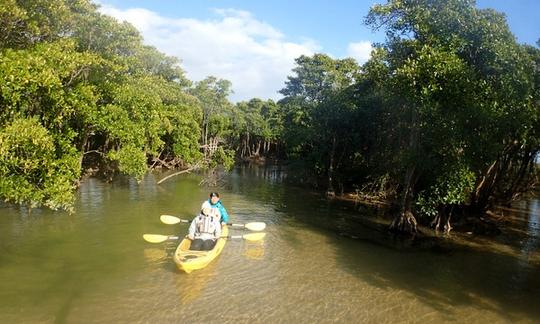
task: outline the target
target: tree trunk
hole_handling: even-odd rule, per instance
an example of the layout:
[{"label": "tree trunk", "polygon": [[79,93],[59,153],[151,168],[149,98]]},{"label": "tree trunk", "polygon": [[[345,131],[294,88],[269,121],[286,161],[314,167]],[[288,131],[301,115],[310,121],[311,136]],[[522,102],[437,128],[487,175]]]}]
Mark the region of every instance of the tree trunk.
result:
[{"label": "tree trunk", "polygon": [[[410,161],[407,166],[403,184],[403,193],[401,203],[401,212],[395,217],[390,226],[390,230],[395,232],[409,234],[415,234],[417,231],[417,222],[412,212],[413,194],[416,181],[416,164],[414,161]],[[409,134],[408,145],[406,148],[409,152],[418,152],[418,142],[417,142],[419,131],[419,127],[417,124],[418,114],[414,108],[410,111],[411,115],[411,130]]]},{"label": "tree trunk", "polygon": [[208,123],[205,118],[204,124],[203,127],[203,141],[204,153],[204,157],[206,158],[208,157],[207,152],[208,154]]},{"label": "tree trunk", "polygon": [[256,145],[255,152],[253,154],[254,156],[258,156],[260,155],[259,151],[260,152],[261,145],[261,141],[259,140]]},{"label": "tree trunk", "polygon": [[526,177],[533,172],[534,164],[534,155],[530,153],[535,151],[527,150],[524,145],[521,145],[516,142],[507,145],[501,154],[489,167],[482,178],[471,198],[471,207],[474,212],[478,213],[482,213],[489,209],[493,203],[497,202],[501,203],[509,203],[525,190],[529,181]]},{"label": "tree trunk", "polygon": [[528,191],[532,187],[532,183],[531,179],[528,175],[534,174],[536,152],[533,150],[526,150],[522,157],[518,161],[519,165],[517,168],[517,176],[512,177],[512,181],[507,190],[504,194],[507,204],[508,204],[515,200],[523,193]]},{"label": "tree trunk", "polygon": [[405,176],[404,187],[405,185],[403,196],[401,202],[401,212],[395,217],[390,226],[390,230],[396,232],[410,234],[415,234],[417,231],[417,222],[412,212],[412,200],[413,194],[415,166],[413,165],[408,168]]},{"label": "tree trunk", "polygon": [[85,153],[87,150],[88,149],[87,146],[89,135],[88,137],[88,132],[84,132],[84,134],[81,141],[79,149],[80,151],[79,166],[79,170],[82,170],[82,167]]},{"label": "tree trunk", "polygon": [[241,152],[240,157],[243,158],[246,156],[246,141],[245,137],[241,137],[241,142],[240,140],[241,144],[240,143],[241,147]]},{"label": "tree trunk", "polygon": [[333,182],[335,157],[336,146],[337,140],[335,134],[332,139],[332,145],[330,153],[329,161],[328,176],[328,183],[327,196],[335,196],[335,191],[333,186]]},{"label": "tree trunk", "polygon": [[485,188],[489,186],[488,183],[491,183],[493,178],[492,174],[496,172],[495,170],[499,161],[498,159],[492,163],[485,173],[480,182],[477,186],[474,192],[473,196],[471,200],[475,210],[482,211],[486,208],[487,204],[487,197],[486,199],[487,193],[486,195],[487,190]]},{"label": "tree trunk", "polygon": [[246,133],[246,142],[247,152],[247,156],[252,156],[252,154],[250,142],[249,133]]}]

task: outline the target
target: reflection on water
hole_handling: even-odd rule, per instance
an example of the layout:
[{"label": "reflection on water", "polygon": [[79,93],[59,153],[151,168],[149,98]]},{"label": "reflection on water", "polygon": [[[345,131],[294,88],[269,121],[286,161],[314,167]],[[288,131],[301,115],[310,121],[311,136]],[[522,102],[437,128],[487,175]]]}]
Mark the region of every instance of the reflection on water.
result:
[{"label": "reflection on water", "polygon": [[[155,322],[177,323],[252,322],[347,323],[370,322],[540,322],[540,286],[539,237],[540,201],[532,199],[503,212],[508,223],[501,236],[494,238],[477,237],[451,240],[442,245],[418,244],[403,244],[396,242],[384,232],[366,226],[359,206],[328,200],[318,193],[287,185],[285,169],[275,166],[270,168],[248,167],[238,170],[226,178],[228,186],[219,189],[222,199],[234,222],[264,221],[268,224],[264,242],[230,240],[219,257],[206,268],[187,275],[177,270],[171,258],[177,243],[148,244],[141,239],[143,232],[175,235],[187,233],[188,224],[166,225],[159,222],[159,214],[171,214],[190,219],[194,216],[210,189],[199,187],[200,177],[193,175],[178,176],[158,186],[155,182],[166,176],[158,173],[148,175],[140,184],[128,179],[109,184],[93,179],[86,179],[79,190],[75,215],[39,209],[30,213],[23,208],[0,205],[0,322],[78,323]],[[240,229],[230,229],[233,235],[247,233]],[[355,239],[338,235],[349,232]]]},{"label": "reflection on water", "polygon": [[145,258],[148,263],[159,263],[165,260],[169,257],[166,251],[162,248],[144,248],[143,253]]},{"label": "reflection on water", "polygon": [[540,202],[537,198],[532,200],[528,201],[528,208],[527,206],[528,214],[528,225],[527,229],[529,238],[526,244],[525,243],[526,248],[524,250],[528,252],[532,252],[533,251],[532,247],[535,247],[538,251],[538,245],[537,243],[540,237]]},{"label": "reflection on water", "polygon": [[245,246],[244,253],[243,255],[250,259],[259,260],[263,259],[264,255],[264,241],[260,241],[256,242],[246,242]]},{"label": "reflection on water", "polygon": [[174,279],[174,286],[178,295],[180,303],[184,305],[190,304],[196,302],[200,297],[204,291],[209,281],[216,277],[215,264],[211,263],[206,267],[204,271],[195,271],[191,274],[187,274],[178,272]]}]

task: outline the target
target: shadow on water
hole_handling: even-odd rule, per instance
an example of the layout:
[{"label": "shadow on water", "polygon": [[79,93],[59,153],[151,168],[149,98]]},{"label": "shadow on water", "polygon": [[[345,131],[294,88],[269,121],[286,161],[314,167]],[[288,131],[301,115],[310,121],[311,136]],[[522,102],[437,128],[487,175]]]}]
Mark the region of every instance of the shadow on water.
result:
[{"label": "shadow on water", "polygon": [[[262,204],[270,204],[280,216],[270,221],[276,224],[287,224],[289,218],[329,237],[329,243],[337,247],[336,261],[349,273],[368,283],[381,289],[400,289],[410,292],[420,301],[436,310],[449,320],[464,319],[455,313],[456,307],[464,306],[499,314],[501,318],[511,321],[527,319],[540,321],[540,309],[537,304],[540,299],[540,263],[538,258],[540,247],[540,202],[534,199],[524,202],[516,209],[507,211],[506,217],[514,222],[503,229],[503,234],[498,237],[464,237],[457,233],[448,238],[427,238],[411,241],[394,238],[375,221],[371,222],[373,215],[359,215],[358,208],[349,203],[328,201],[323,195],[292,186],[283,185],[283,180],[273,171],[244,168],[238,171],[243,180],[236,182],[232,175],[233,189]],[[281,235],[293,245],[298,239],[293,235],[288,235],[284,225]],[[257,183],[261,178],[266,179],[264,184]],[[339,236],[343,232],[347,232],[349,237]]]},{"label": "shadow on water", "polygon": [[[363,253],[359,255],[354,248],[343,246],[338,256],[339,262],[348,268],[350,272],[360,277],[371,284],[381,288],[395,288],[404,289],[412,293],[424,303],[452,318],[453,311],[446,306],[475,305],[475,308],[490,310],[513,320],[525,317],[540,319],[540,312],[537,306],[540,287],[538,266],[532,265],[524,265],[520,258],[487,250],[482,251],[464,247],[456,243],[445,243],[444,253],[410,247],[406,248],[377,246],[370,249],[374,253]],[[382,259],[378,252],[387,257]],[[336,239],[335,244],[341,245]]]}]

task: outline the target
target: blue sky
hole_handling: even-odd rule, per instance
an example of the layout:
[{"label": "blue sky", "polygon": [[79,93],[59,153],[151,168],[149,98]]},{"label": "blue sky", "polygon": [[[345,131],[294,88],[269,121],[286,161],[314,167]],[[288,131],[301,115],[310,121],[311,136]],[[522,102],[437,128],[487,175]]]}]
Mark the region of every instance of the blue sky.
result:
[{"label": "blue sky", "polygon": [[[99,0],[102,12],[132,23],[141,31],[146,43],[169,55],[182,59],[182,66],[191,80],[198,81],[209,75],[230,80],[233,84],[234,93],[231,97],[232,101],[248,100],[254,97],[280,99],[277,91],[283,87],[286,77],[294,66],[294,58],[303,54],[310,55],[317,52],[322,52],[336,58],[353,57],[363,64],[368,58],[372,43],[384,41],[384,34],[380,32],[374,33],[362,23],[372,4],[386,2],[370,0],[288,0],[258,1],[223,0],[219,1],[201,0],[180,1],[176,0]],[[492,8],[506,14],[510,28],[519,42],[534,45],[540,37],[540,0],[476,0],[479,8]]]}]

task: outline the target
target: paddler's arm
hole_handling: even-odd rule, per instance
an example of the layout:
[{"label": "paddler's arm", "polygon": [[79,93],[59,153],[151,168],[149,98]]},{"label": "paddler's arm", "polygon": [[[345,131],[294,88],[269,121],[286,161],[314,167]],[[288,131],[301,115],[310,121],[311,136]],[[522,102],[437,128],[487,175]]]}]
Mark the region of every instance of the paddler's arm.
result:
[{"label": "paddler's arm", "polygon": [[226,210],[222,204],[219,204],[218,208],[221,214],[221,222],[224,223],[228,223],[229,219],[229,218],[228,214]]},{"label": "paddler's arm", "polygon": [[194,239],[195,230],[196,228],[196,221],[197,217],[192,220],[194,221],[192,221],[188,231],[188,238],[192,240]]},{"label": "paddler's arm", "polygon": [[214,235],[215,233],[215,238],[217,239],[221,237],[221,225],[219,221],[217,220],[214,222],[216,223],[215,230]]}]

